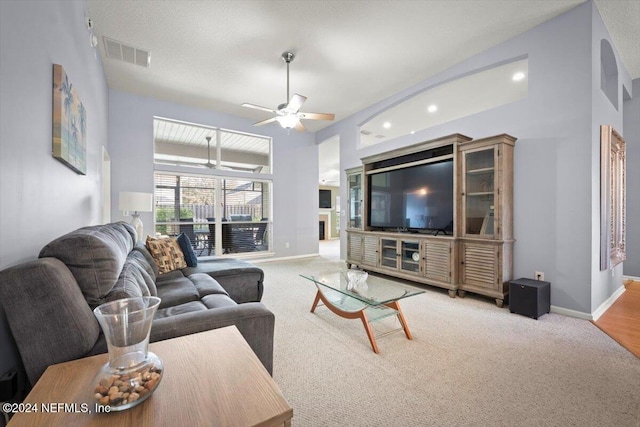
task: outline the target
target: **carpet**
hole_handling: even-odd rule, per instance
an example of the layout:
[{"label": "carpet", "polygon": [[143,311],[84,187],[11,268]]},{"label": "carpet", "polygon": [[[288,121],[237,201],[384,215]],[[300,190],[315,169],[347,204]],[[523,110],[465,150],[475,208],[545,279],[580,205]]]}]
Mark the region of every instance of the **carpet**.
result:
[{"label": "carpet", "polygon": [[[276,316],[274,352],[274,378],[294,411],[293,426],[542,426],[640,426],[640,361],[590,322],[556,314],[546,314],[535,320],[499,308],[489,299],[468,294],[466,298],[449,298],[445,289],[419,285],[426,293],[400,301],[414,339],[409,341],[401,331],[378,339],[380,354],[373,354],[360,320],[342,319],[320,306],[315,314],[309,313],[316,291],[314,284],[298,275],[345,267],[336,258],[319,256],[294,260],[259,263],[265,273],[263,302]],[[374,325],[378,333],[399,326],[394,317]]]}]

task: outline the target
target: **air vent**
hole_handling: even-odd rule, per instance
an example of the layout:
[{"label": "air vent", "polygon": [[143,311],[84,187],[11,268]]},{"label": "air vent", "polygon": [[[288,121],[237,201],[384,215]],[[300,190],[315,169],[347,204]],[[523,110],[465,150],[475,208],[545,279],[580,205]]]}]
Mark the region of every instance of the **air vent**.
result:
[{"label": "air vent", "polygon": [[372,134],[372,132],[367,130],[361,130],[361,134],[366,135],[367,135],[367,136]]},{"label": "air vent", "polygon": [[150,52],[146,50],[127,45],[115,40],[103,36],[104,47],[107,58],[119,60],[136,65],[142,66],[148,68],[150,64]]}]

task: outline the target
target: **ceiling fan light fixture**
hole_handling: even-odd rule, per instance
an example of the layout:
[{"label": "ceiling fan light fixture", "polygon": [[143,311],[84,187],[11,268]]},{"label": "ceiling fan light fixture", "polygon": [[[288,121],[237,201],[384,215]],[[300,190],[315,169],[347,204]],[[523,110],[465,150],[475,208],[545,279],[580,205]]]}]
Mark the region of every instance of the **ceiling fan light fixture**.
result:
[{"label": "ceiling fan light fixture", "polygon": [[245,107],[273,113],[276,115],[271,118],[254,123],[254,126],[260,126],[278,121],[282,128],[289,129],[295,128],[298,131],[303,132],[306,130],[300,119],[321,120],[334,120],[334,114],[326,113],[304,113],[299,111],[307,97],[297,94],[289,97],[289,65],[296,56],[291,52],[284,52],[281,56],[287,67],[287,98],[288,102],[278,105],[277,109],[272,109],[253,104],[243,103],[242,106]]},{"label": "ceiling fan light fixture", "polygon": [[295,127],[298,122],[298,119],[296,115],[287,114],[289,115],[284,115],[276,117],[277,122],[278,121],[282,128],[289,129],[291,129]]}]

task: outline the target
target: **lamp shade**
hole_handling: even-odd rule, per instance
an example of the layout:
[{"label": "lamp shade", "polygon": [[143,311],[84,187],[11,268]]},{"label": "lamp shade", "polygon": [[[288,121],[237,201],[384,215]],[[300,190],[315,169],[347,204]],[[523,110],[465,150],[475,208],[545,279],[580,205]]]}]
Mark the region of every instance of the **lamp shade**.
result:
[{"label": "lamp shade", "polygon": [[119,211],[136,212],[151,212],[153,209],[153,193],[131,192],[119,192]]}]

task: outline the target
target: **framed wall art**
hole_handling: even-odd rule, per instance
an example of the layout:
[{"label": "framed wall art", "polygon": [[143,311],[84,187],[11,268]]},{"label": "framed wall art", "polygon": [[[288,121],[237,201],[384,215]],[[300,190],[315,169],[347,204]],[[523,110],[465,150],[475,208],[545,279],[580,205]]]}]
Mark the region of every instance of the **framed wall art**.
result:
[{"label": "framed wall art", "polygon": [[601,125],[601,171],[600,212],[601,216],[600,227],[600,270],[612,269],[626,259],[625,246],[626,211],[626,152],[625,141],[615,129],[607,125]]},{"label": "framed wall art", "polygon": [[86,175],[86,112],[85,108],[62,66],[57,64],[53,64],[53,156],[79,174]]}]

